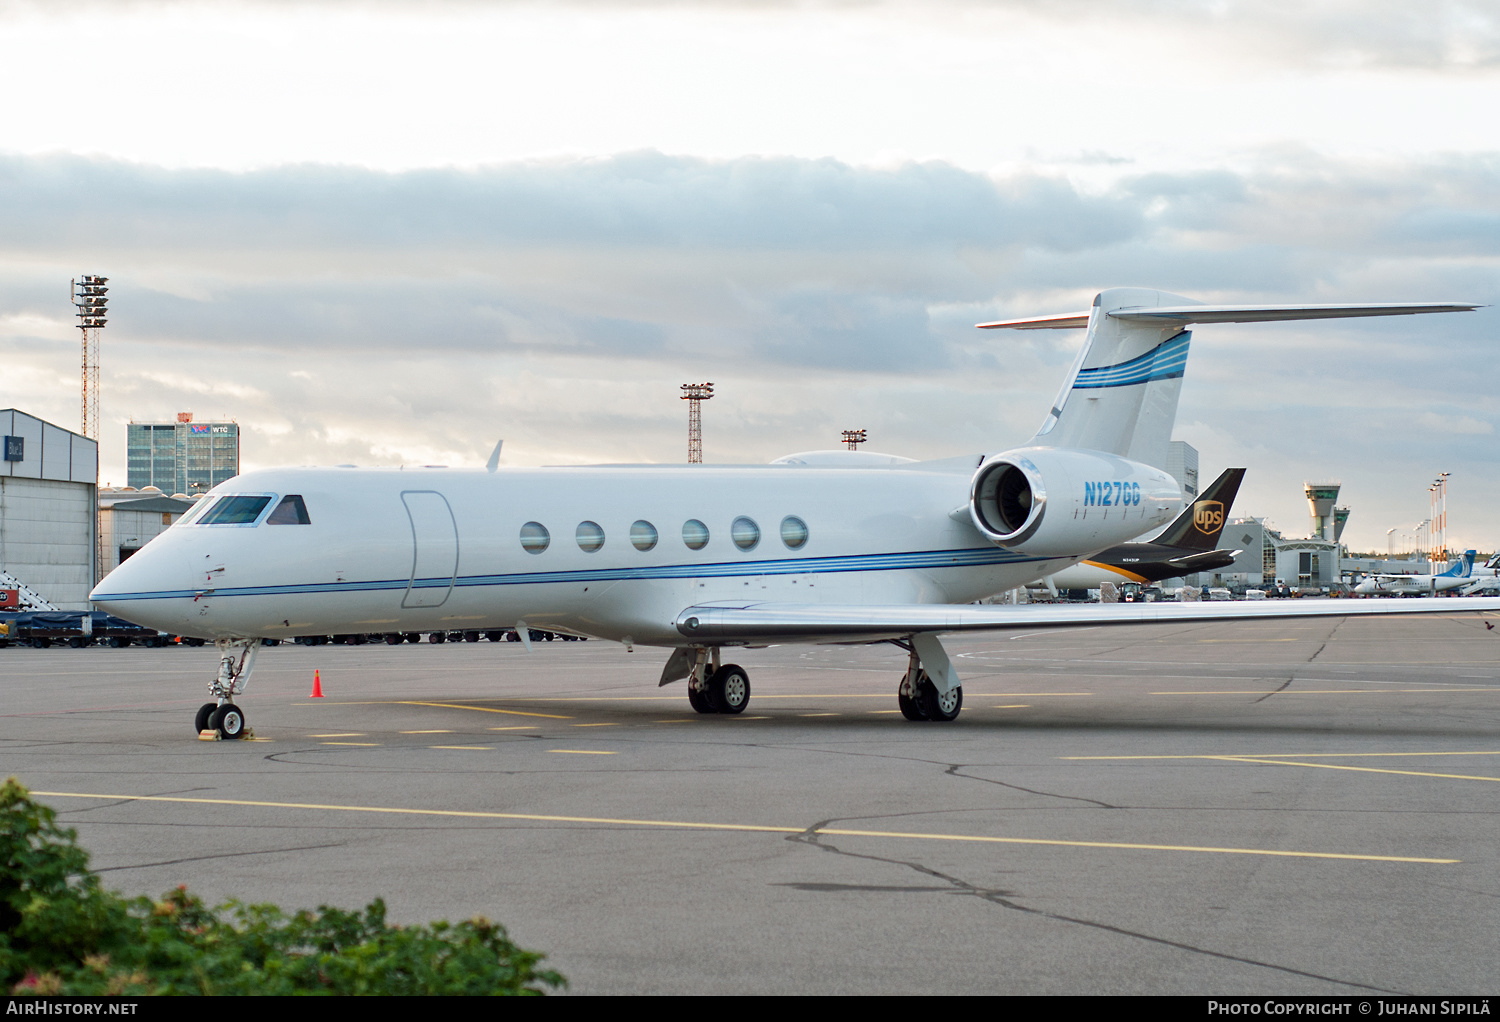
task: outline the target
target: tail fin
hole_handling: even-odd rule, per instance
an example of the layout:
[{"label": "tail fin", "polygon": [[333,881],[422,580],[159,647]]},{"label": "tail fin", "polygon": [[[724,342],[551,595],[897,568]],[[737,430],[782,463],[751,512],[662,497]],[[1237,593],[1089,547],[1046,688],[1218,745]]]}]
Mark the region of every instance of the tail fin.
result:
[{"label": "tail fin", "polygon": [[1088,334],[1054,404],[1031,443],[1039,446],[1084,448],[1112,453],[1158,467],[1164,466],[1175,418],[1191,334],[1185,327],[1193,323],[1257,322],[1396,315],[1473,310],[1478,306],[1457,303],[1415,304],[1264,306],[1207,305],[1177,295],[1149,289],[1115,288],[1098,293],[1089,312],[978,324],[982,328],[1043,329],[1087,327]]},{"label": "tail fin", "polygon": [[1454,564],[1446,571],[1440,574],[1445,577],[1466,578],[1471,577],[1474,559],[1476,555],[1476,550],[1468,550],[1463,553],[1460,561]]},{"label": "tail fin", "polygon": [[1228,519],[1246,468],[1232,468],[1226,470],[1152,542],[1164,545],[1196,550],[1213,550],[1216,546],[1221,532]]}]

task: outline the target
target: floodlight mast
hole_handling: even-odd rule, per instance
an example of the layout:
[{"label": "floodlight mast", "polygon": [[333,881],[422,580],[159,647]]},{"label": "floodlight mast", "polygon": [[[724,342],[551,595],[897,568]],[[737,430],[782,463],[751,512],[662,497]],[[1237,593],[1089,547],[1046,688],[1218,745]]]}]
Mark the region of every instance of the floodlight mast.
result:
[{"label": "floodlight mast", "polygon": [[70,299],[77,309],[78,327],[82,332],[81,399],[81,434],[96,441],[100,439],[100,399],[99,336],[107,321],[107,277],[95,275],[84,275],[71,282]]},{"label": "floodlight mast", "polygon": [[867,442],[867,432],[864,428],[857,430],[846,430],[842,431],[843,442],[847,444],[848,450],[855,451],[858,449],[858,445]]},{"label": "floodlight mast", "polygon": [[689,401],[688,464],[702,464],[701,402],[712,398],[714,385],[710,382],[681,385],[682,394],[681,399]]}]

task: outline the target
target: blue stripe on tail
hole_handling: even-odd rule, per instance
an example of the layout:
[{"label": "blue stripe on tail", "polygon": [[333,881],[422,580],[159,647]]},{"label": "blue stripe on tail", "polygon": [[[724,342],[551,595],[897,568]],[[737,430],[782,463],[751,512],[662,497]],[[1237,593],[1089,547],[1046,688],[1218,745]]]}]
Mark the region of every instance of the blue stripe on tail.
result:
[{"label": "blue stripe on tail", "polygon": [[1073,384],[1073,389],[1095,389],[1134,385],[1157,380],[1183,377],[1188,354],[1190,332],[1183,331],[1146,353],[1116,365],[1080,370]]}]

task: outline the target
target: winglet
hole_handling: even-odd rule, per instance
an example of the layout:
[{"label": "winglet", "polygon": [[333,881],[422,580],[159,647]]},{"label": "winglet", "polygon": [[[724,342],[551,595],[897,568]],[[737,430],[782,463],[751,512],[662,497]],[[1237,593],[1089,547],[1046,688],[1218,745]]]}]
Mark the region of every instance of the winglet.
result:
[{"label": "winglet", "polygon": [[503,438],[498,441],[489,458],[486,464],[487,471],[492,473],[497,471],[503,443]]}]

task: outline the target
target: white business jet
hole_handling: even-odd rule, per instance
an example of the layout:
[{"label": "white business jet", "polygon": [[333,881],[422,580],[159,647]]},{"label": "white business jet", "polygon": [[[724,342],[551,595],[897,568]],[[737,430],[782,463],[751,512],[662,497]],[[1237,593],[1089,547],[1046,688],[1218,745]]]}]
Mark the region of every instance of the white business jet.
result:
[{"label": "white business jet", "polygon": [[[196,509],[101,581],[91,598],[107,611],[168,632],[216,640],[221,663],[196,723],[229,739],[244,734],[245,716],[237,704],[263,639],[326,634],[486,629],[534,627],[671,650],[660,683],[687,679],[689,700],[699,712],[740,713],[750,697],[746,670],[721,661],[723,649],[785,643],[892,643],[909,653],[897,701],[909,720],[952,721],[963,705],[961,683],[940,642],[941,634],[983,629],[1428,610],[1425,603],[1140,604],[1055,608],[968,605],[1169,523],[1184,506],[1180,487],[1163,469],[1194,323],[1251,322],[1471,311],[1474,305],[1216,306],[1153,290],[1113,289],[1098,294],[1089,312],[980,325],[987,328],[1087,328],[1085,343],[1037,434],[1023,448],[926,462],[818,451],[764,466],[623,466],[526,468],[448,469],[285,469],[248,472],[214,488]],[[1500,599],[1465,602],[1465,610],[1500,609]]]}]

